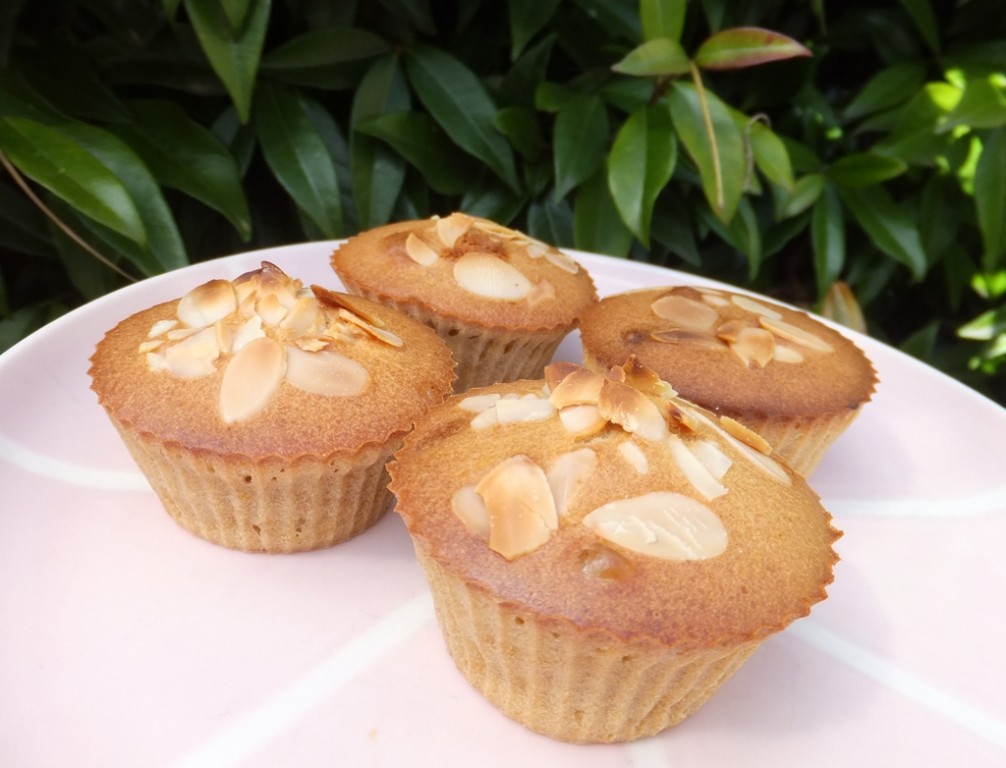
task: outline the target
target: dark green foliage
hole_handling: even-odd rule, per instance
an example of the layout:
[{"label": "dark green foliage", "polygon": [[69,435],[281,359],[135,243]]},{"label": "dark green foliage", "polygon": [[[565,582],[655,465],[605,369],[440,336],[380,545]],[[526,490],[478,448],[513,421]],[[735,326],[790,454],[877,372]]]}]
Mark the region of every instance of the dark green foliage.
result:
[{"label": "dark green foliage", "polygon": [[656,263],[726,280],[841,318],[865,315],[869,331],[1006,403],[1006,19],[999,0],[889,0],[726,2],[719,0],[462,0],[447,2],[292,0],[57,0],[45,3],[9,2],[0,16],[0,306],[0,350],[71,307],[133,280],[196,261],[259,247],[346,235],[393,219],[469,210],[562,245]]}]

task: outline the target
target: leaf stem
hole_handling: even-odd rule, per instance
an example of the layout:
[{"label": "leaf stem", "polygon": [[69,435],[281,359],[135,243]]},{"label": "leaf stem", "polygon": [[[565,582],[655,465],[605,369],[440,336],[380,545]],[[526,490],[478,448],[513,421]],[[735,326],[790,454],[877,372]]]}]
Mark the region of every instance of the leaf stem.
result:
[{"label": "leaf stem", "polygon": [[0,151],[0,162],[12,178],[16,184],[36,207],[73,241],[102,264],[116,272],[131,282],[136,282],[136,278],[125,271],[99,252],[84,240],[54,213],[38,196],[26,181],[18,170],[10,161],[2,151]]},{"label": "leaf stem", "polygon": [[689,63],[693,81],[695,85],[703,121],[710,147],[716,194],[716,206],[721,211],[725,206],[721,161],[714,128],[700,72],[693,61]]}]

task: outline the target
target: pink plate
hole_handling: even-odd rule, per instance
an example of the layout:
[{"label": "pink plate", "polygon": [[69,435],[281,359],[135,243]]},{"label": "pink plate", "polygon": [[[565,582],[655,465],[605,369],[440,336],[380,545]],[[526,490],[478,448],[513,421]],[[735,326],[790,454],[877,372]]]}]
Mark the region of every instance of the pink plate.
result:
[{"label": "pink plate", "polygon": [[[327,257],[335,243],[314,243],[243,254],[190,267],[128,287],[70,313],[0,356],[0,762],[12,766],[465,766],[512,767],[815,765],[1000,766],[1006,764],[1006,574],[999,548],[1006,542],[1006,411],[938,372],[869,338],[854,336],[877,366],[881,380],[875,399],[831,450],[810,480],[846,534],[838,546],[842,558],[829,599],[784,632],[770,639],[703,709],[678,727],[629,745],[573,746],[531,733],[494,710],[456,671],[444,648],[407,532],[393,513],[361,537],[329,550],[286,557],[231,552],[195,538],[172,523],[132,462],[89,388],[88,357],[105,331],[134,311],[181,294],[211,277],[234,277],[268,258],[294,277],[338,288]],[[706,281],[647,265],[577,253],[604,295],[641,286]],[[563,343],[559,357],[580,359],[576,334]]]}]

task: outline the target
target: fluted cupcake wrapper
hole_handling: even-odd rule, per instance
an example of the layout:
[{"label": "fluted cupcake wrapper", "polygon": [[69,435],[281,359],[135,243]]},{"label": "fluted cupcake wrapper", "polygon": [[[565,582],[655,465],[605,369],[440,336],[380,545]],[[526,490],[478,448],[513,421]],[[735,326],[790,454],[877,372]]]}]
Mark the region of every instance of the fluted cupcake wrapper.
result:
[{"label": "fluted cupcake wrapper", "polygon": [[582,743],[623,742],[653,735],[684,720],[704,703],[756,649],[761,641],[749,641],[715,649],[680,650],[651,643],[626,642],[587,633],[566,622],[542,620],[471,586],[442,567],[417,544],[417,556],[428,578],[438,619],[451,657],[470,683],[505,714],[532,730],[559,740]]},{"label": "fluted cupcake wrapper", "polygon": [[861,411],[862,407],[837,414],[823,416],[811,419],[780,419],[749,417],[739,419],[746,426],[761,435],[773,448],[774,453],[787,462],[793,469],[804,477],[808,477],[816,468],[829,448],[852,423]]},{"label": "fluted cupcake wrapper", "polygon": [[391,499],[385,465],[401,441],[365,449],[348,458],[301,457],[289,462],[275,458],[256,461],[243,457],[202,455],[137,434],[116,424],[123,441],[165,508],[179,525],[199,537],[233,550],[274,553],[291,553],[328,547],[350,539],[375,524],[390,509]]}]

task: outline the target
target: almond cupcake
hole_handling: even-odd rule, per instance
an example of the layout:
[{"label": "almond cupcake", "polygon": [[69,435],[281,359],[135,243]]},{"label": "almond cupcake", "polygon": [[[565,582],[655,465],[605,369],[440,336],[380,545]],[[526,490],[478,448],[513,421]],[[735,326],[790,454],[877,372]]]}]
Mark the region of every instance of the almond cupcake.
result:
[{"label": "almond cupcake", "polygon": [[729,417],[718,417],[683,400],[652,372],[632,361],[603,375],[565,362],[549,365],[543,381],[523,381],[471,390],[431,409],[419,422],[389,466],[397,511],[406,523],[428,582],[449,653],[473,686],[507,715],[536,732],[571,742],[620,742],[651,735],[678,723],[697,710],[763,642],[825,598],[837,558],[832,546],[839,534],[806,480],[767,454],[766,442]]},{"label": "almond cupcake", "polygon": [[163,303],[130,316],[104,335],[91,359],[92,389],[169,514],[191,533],[225,547],[256,552],[294,552],[331,546],[355,536],[375,523],[390,507],[385,464],[418,417],[452,391],[453,363],[448,349],[430,329],[394,310],[366,300],[316,287],[308,288],[265,261],[260,268],[232,281],[217,279],[198,286],[177,301]]},{"label": "almond cupcake", "polygon": [[729,416],[763,436],[779,455],[805,477],[814,470],[829,447],[846,430],[872,396],[878,379],[870,360],[849,338],[802,311],[741,294],[707,287],[674,286],[632,291],[607,297],[583,314],[580,331],[584,364],[601,372],[633,355],[668,381],[682,397],[721,415]]},{"label": "almond cupcake", "polygon": [[552,246],[485,219],[458,213],[445,217],[396,223],[369,230],[349,239],[334,252],[330,263],[348,290],[394,307],[433,327],[450,348],[457,362],[457,392],[484,384],[527,378],[538,378],[563,338],[576,327],[579,316],[597,300],[594,284],[586,270],[566,254]]}]

